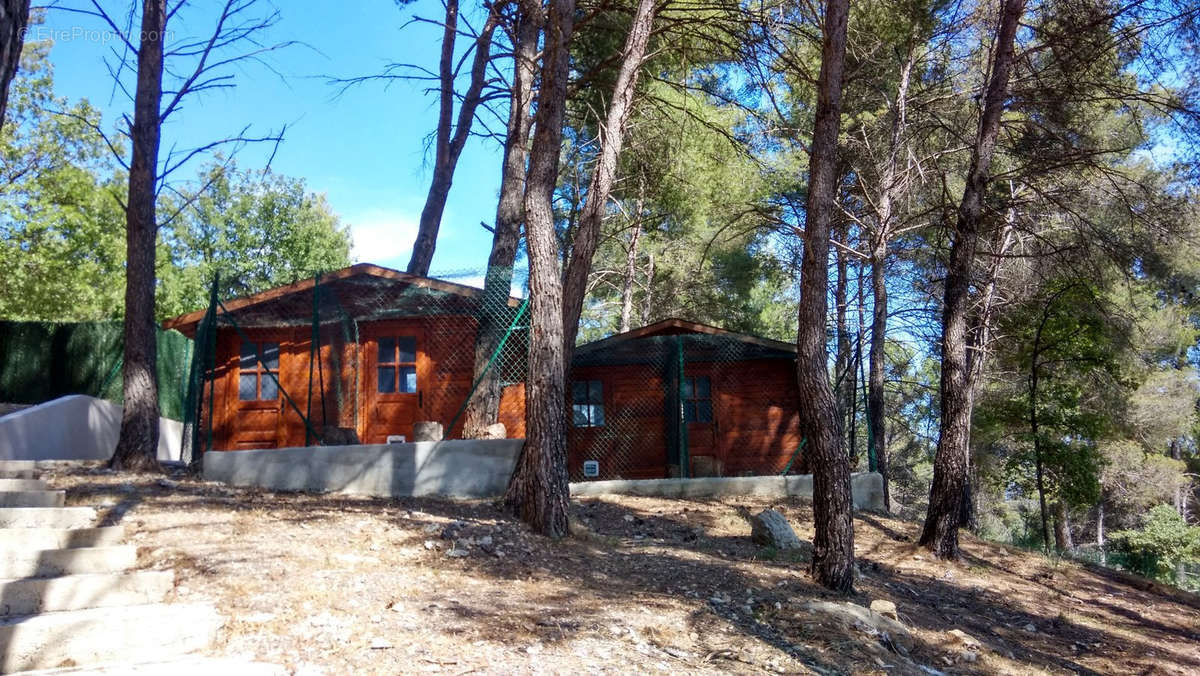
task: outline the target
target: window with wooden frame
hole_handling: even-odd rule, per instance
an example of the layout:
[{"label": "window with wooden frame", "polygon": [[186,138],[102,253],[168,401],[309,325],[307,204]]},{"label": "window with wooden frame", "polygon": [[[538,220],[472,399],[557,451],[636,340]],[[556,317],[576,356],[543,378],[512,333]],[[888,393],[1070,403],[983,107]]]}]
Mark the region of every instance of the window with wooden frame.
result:
[{"label": "window with wooden frame", "polygon": [[587,381],[576,381],[572,383],[572,418],[574,427],[604,427],[604,415],[603,386],[600,380],[589,380]]},{"label": "window with wooden frame", "polygon": [[417,339],[412,336],[395,336],[378,338],[377,381],[378,392],[387,394],[404,393],[416,393],[418,388],[417,373]]},{"label": "window with wooden frame", "polygon": [[683,401],[685,421],[691,423],[712,423],[711,383],[708,376],[696,376],[683,378]]},{"label": "window with wooden frame", "polygon": [[240,348],[238,397],[242,401],[273,401],[279,398],[278,383],[280,346],[278,342],[249,342],[243,341]]}]

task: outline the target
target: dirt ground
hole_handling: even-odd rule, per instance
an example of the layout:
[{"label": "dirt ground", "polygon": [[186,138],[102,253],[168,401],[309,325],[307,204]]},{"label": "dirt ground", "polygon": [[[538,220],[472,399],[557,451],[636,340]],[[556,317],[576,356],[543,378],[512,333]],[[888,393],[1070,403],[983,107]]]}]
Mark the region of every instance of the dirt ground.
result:
[{"label": "dirt ground", "polygon": [[[228,619],[212,654],[275,663],[302,674],[735,672],[892,674],[1013,673],[1200,674],[1200,598],[1128,578],[965,537],[962,563],[937,562],[914,545],[920,524],[860,513],[855,524],[860,578],[850,599],[829,595],[810,581],[803,550],[777,552],[751,544],[746,516],[772,506],[784,513],[802,539],[812,540],[811,509],[801,501],[731,500],[677,500],[623,497],[577,500],[572,507],[581,534],[558,543],[532,534],[490,502],[431,499],[390,500],[235,489],[182,476],[117,475],[93,466],[55,469],[44,477],[68,492],[68,504],[101,505],[105,523],[124,523],[145,567],[177,571],[176,600],[214,602]],[[814,610],[808,603],[820,600],[868,605],[876,599],[892,600],[911,635],[902,637]]]}]

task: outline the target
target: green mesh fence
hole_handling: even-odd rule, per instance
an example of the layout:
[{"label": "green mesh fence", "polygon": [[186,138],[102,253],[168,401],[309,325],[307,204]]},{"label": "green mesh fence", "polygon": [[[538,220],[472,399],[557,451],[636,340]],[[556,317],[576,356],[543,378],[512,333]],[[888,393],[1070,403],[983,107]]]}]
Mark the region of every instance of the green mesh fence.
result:
[{"label": "green mesh fence", "polygon": [[[522,438],[525,433],[525,385],[529,332],[525,280],[510,273],[463,273],[428,279],[369,265],[356,266],[241,299],[213,298],[209,308],[167,323],[195,338],[197,347],[187,405],[185,448],[203,451],[367,443],[376,444],[423,440],[432,422],[440,425],[442,438]],[[683,476],[734,476],[805,472],[803,441],[798,429],[794,347],[787,344],[673,319],[576,347],[564,405],[569,424],[569,474],[573,480]]]},{"label": "green mesh fence", "polygon": [[[0,403],[37,404],[70,394],[83,394],[105,399],[119,404],[122,400],[122,326],[120,322],[96,322],[62,323],[0,321]],[[192,355],[192,341],[178,332],[159,330],[157,336],[159,397],[161,415],[180,421],[184,417],[188,370]]]}]

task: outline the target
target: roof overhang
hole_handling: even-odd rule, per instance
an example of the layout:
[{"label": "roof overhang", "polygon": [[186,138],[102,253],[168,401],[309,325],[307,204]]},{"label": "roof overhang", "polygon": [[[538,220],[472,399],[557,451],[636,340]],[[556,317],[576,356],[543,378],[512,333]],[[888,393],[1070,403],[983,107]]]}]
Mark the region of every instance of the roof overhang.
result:
[{"label": "roof overhang", "polygon": [[[475,287],[433,278],[416,275],[368,263],[359,263],[336,271],[322,274],[314,278],[308,278],[240,298],[222,301],[223,310],[230,313],[244,311],[298,294],[311,293],[316,284],[324,285],[359,277],[369,277],[413,287],[446,293],[470,299],[482,298],[482,290]],[[164,329],[174,329],[193,337],[198,324],[205,316],[207,309],[201,309],[164,321],[162,325]],[[506,300],[509,307],[520,305],[521,299],[511,296]]]}]

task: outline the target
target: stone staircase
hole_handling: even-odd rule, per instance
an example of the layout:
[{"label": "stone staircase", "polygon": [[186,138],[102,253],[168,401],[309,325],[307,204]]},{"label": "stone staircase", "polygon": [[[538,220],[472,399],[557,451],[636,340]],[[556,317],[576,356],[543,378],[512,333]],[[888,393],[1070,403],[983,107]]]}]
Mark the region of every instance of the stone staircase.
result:
[{"label": "stone staircase", "polygon": [[[203,604],[169,604],[162,602],[175,585],[173,571],[134,570],[137,564],[137,547],[123,544],[124,526],[93,527],[98,516],[92,507],[64,507],[65,495],[35,477],[38,465],[31,461],[1,461],[0,466],[0,673],[52,669],[54,673],[123,673],[194,673],[219,671],[227,661],[184,657],[209,646],[223,621],[212,606]],[[268,667],[242,664],[232,671],[245,674],[245,667]],[[253,673],[274,673],[255,668]]]}]

